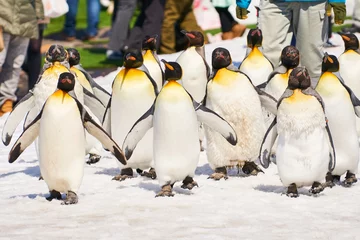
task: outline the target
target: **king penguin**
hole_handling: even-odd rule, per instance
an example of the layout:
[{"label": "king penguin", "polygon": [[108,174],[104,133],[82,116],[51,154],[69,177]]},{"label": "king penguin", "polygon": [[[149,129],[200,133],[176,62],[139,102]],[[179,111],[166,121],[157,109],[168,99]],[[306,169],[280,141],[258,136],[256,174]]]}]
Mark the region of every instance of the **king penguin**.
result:
[{"label": "king penguin", "polygon": [[50,201],[55,198],[60,200],[62,198],[61,193],[66,193],[67,197],[64,199],[63,204],[76,204],[78,200],[77,192],[81,184],[83,176],[85,151],[84,153],[85,138],[84,129],[98,139],[121,163],[126,164],[126,159],[119,147],[101,127],[92,118],[81,103],[69,92],[73,90],[75,83],[74,75],[70,73],[66,72],[60,74],[57,88],[59,89],[48,98],[39,114],[25,129],[23,133],[15,143],[9,154],[9,163],[14,162],[25,149],[39,136],[39,155],[40,169],[43,177],[50,191],[50,195],[47,199]]},{"label": "king penguin", "polygon": [[257,158],[261,143],[265,132],[265,128],[259,94],[263,94],[266,97],[270,97],[269,101],[273,102],[274,108],[276,108],[276,101],[267,94],[257,89],[253,85],[247,76],[233,66],[231,57],[229,51],[224,48],[216,48],[212,54],[212,63],[213,71],[212,78],[209,82],[207,88],[206,107],[224,117],[224,119],[230,123],[239,137],[237,144],[233,147],[225,141],[219,133],[205,126],[205,134],[207,141],[207,156],[210,166],[215,172],[208,177],[215,180],[223,178],[227,179],[227,167],[235,167],[242,168],[243,173],[255,175],[262,171],[254,162]]},{"label": "king penguin", "polygon": [[334,55],[329,55],[325,53],[322,64],[322,73],[315,89],[321,96],[326,106],[325,111],[333,137],[337,160],[335,168],[327,177],[327,185],[331,187],[336,182],[340,181],[340,176],[346,172],[345,181],[343,182],[345,186],[350,186],[357,181],[355,174],[357,174],[359,158],[359,147],[356,129],[356,118],[355,113],[359,118],[360,114],[360,102],[352,91],[343,81],[338,73],[339,69],[339,63],[337,59]]},{"label": "king penguin", "polygon": [[150,76],[153,78],[157,85],[158,91],[160,91],[164,83],[164,78],[163,71],[161,67],[159,59],[156,52],[156,43],[157,35],[155,35],[151,37],[147,36],[145,37],[142,43],[143,56],[144,62],[143,61],[144,66],[148,69]]},{"label": "king penguin", "polygon": [[198,184],[193,179],[198,162],[200,153],[199,142],[198,121],[202,122],[206,125],[216,130],[234,146],[237,141],[236,133],[233,128],[222,118],[214,112],[193,100],[191,96],[177,81],[181,79],[182,73],[180,65],[175,62],[168,62],[162,60],[165,64],[165,80],[168,81],[162,89],[156,99],[154,103],[149,109],[134,125],[128,134],[123,145],[127,159],[132,159],[132,154],[137,144],[143,137],[148,130],[153,127],[154,135],[154,162],[158,180],[162,189],[156,196],[173,196],[172,189],[175,182],[182,181],[182,188],[191,189]]},{"label": "king penguin", "polygon": [[266,58],[262,52],[262,42],[263,36],[261,30],[257,28],[258,29],[251,29],[247,36],[247,52],[245,57],[239,67],[239,70],[246,74],[250,79],[255,87],[267,81],[269,75],[274,69],[272,63]]},{"label": "king penguin", "polygon": [[[105,114],[103,122],[104,127],[117,143],[121,145],[124,141],[126,135],[134,124],[142,115],[146,111],[152,106],[157,94],[157,86],[155,82],[149,74],[143,64],[143,58],[140,50],[136,49],[129,49],[124,56],[124,68],[118,73],[113,82],[112,89],[112,95]],[[151,129],[142,140],[133,155],[132,161],[125,165],[119,163],[120,175],[115,176],[113,180],[121,181],[133,177],[133,169],[137,169],[138,173],[152,178],[156,178],[155,170],[151,169],[149,173],[141,171],[153,167],[153,134]]]},{"label": "king penguin", "polygon": [[[321,183],[325,181],[326,174],[334,169],[336,160],[332,138],[327,122],[325,114],[324,104],[321,97],[311,86],[311,79],[306,69],[302,67],[297,67],[290,74],[287,88],[279,100],[277,115],[270,126],[265,135],[263,142],[269,137],[271,138],[269,147],[262,146],[259,157],[262,165],[266,168],[269,166],[269,160],[270,156],[269,151],[275,143],[276,136],[278,136],[278,140],[276,144],[277,158],[277,166],[280,179],[282,183],[287,189],[287,195],[290,197],[298,197],[297,187],[311,186],[310,193],[314,194],[318,194],[324,189]],[[268,135],[273,128],[275,134],[272,136]]]},{"label": "king penguin", "polygon": [[[351,88],[356,96],[360,96],[360,80],[359,82],[360,74],[360,68],[355,66],[360,66],[360,60],[359,41],[357,37],[353,34],[348,34],[340,33],[341,36],[344,42],[345,48],[344,52],[339,56],[338,61],[339,59],[340,68],[339,72],[346,85]],[[360,139],[360,119],[356,117],[356,123],[358,136]]]}]

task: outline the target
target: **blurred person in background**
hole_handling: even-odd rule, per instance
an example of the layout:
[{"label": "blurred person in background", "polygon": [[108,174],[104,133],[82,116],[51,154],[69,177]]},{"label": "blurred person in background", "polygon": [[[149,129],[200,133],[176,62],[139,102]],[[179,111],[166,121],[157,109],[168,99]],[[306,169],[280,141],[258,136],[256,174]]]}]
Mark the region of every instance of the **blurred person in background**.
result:
[{"label": "blurred person in background", "polygon": [[21,67],[24,61],[28,45],[30,39],[38,39],[38,20],[44,19],[44,14],[42,2],[41,0],[0,0],[0,26],[2,29],[2,37],[4,41],[4,48],[0,53],[0,116],[1,116],[8,112],[12,111],[13,102],[17,100],[15,93],[17,89]]},{"label": "blurred person in background", "polygon": [[[98,31],[98,27],[100,12],[100,0],[87,0],[87,26],[83,40],[93,40],[96,38]],[[64,33],[66,41],[72,41],[76,39],[76,17],[78,9],[79,0],[66,0],[69,7],[69,11],[67,12],[65,16]]]},{"label": "blurred person in background", "polygon": [[352,17],[354,22],[353,23],[350,27],[344,27],[342,30],[343,32],[356,33],[356,32],[360,33],[360,0],[354,0],[354,4],[353,17]]}]

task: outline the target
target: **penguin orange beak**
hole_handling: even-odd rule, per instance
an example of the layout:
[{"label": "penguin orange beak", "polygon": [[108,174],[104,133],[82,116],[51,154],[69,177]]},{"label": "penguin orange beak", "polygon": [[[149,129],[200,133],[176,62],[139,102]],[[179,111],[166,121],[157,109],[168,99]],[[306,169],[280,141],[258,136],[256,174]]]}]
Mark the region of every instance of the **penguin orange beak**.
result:
[{"label": "penguin orange beak", "polygon": [[349,40],[350,42],[350,38],[344,35],[342,35],[340,36],[344,39],[343,40],[348,42]]},{"label": "penguin orange beak", "polygon": [[129,56],[125,59],[135,61],[137,59],[133,56]]},{"label": "penguin orange beak", "polygon": [[166,68],[172,71],[174,70],[173,66],[170,65],[166,60],[162,59],[161,61],[164,63]]},{"label": "penguin orange beak", "polygon": [[186,31],[187,30],[183,30],[180,32],[186,35],[186,36],[192,39],[196,38],[195,37],[195,35]]},{"label": "penguin orange beak", "polygon": [[145,42],[149,43],[155,40],[153,37],[151,38],[150,38]]}]

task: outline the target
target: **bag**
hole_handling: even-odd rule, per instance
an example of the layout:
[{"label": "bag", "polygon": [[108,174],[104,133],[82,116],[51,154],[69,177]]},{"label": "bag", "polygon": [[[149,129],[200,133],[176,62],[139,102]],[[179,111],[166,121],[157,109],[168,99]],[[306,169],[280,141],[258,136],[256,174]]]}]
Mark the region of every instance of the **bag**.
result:
[{"label": "bag", "polygon": [[66,0],[42,0],[44,8],[44,13],[45,17],[52,18],[56,18],[61,16],[65,14],[69,11],[69,8],[67,3]]}]

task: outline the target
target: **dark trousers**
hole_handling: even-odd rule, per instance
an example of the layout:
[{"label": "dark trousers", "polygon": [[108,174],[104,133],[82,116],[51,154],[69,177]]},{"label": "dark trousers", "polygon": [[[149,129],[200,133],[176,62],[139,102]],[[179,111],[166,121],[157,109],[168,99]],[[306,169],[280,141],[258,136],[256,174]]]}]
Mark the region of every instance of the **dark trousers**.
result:
[{"label": "dark trousers", "polygon": [[135,25],[131,31],[129,37],[125,42],[125,46],[132,48],[136,48],[140,49],[143,40],[146,35],[151,36],[156,34],[158,35],[157,48],[159,48],[161,39],[161,30],[164,14],[165,0],[143,0],[142,3],[141,12],[136,21]]},{"label": "dark trousers", "polygon": [[233,26],[233,25],[237,23],[231,14],[228,10],[228,8],[216,7],[215,8],[219,15],[221,26],[221,27],[222,32],[230,32]]}]

